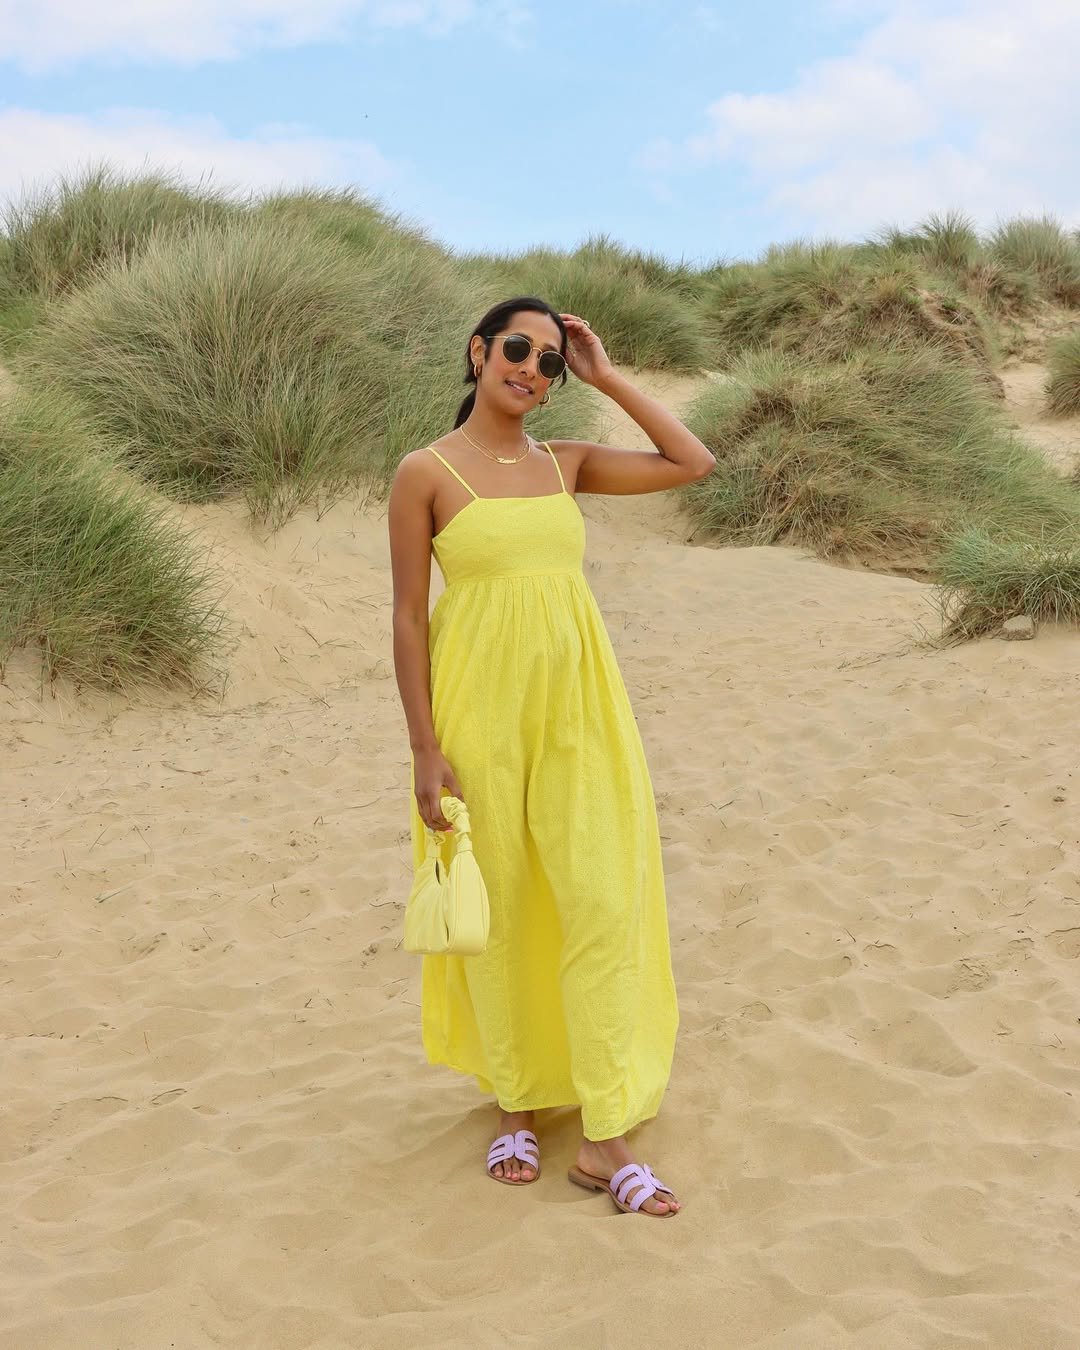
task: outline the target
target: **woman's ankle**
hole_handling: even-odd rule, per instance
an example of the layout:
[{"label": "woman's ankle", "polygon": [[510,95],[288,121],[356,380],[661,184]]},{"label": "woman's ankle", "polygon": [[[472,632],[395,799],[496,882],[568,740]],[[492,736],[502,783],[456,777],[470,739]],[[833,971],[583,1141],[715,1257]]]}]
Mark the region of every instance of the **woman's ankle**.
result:
[{"label": "woman's ankle", "polygon": [[514,1123],[517,1128],[530,1128],[534,1118],[533,1110],[515,1111],[508,1110],[499,1106],[500,1120],[508,1125]]}]

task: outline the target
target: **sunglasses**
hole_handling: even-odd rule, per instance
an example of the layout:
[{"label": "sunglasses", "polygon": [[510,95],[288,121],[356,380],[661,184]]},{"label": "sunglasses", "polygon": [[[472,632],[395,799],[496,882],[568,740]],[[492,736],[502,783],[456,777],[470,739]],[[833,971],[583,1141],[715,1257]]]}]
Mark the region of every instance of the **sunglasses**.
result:
[{"label": "sunglasses", "polygon": [[560,353],[549,349],[543,350],[536,348],[526,336],[518,334],[510,334],[503,338],[502,349],[504,357],[513,364],[521,364],[527,360],[532,351],[539,351],[537,366],[538,371],[545,379],[554,380],[566,370],[566,360]]}]

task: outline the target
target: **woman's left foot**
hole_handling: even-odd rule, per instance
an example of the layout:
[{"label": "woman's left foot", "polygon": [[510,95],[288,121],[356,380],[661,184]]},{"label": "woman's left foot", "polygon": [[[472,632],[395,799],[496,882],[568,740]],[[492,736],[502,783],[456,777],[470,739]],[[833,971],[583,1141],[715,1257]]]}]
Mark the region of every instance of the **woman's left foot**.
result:
[{"label": "woman's left foot", "polygon": [[[625,1138],[621,1137],[603,1141],[584,1140],[578,1152],[576,1164],[581,1171],[594,1177],[608,1181],[623,1168],[637,1161]],[[662,1215],[677,1212],[682,1206],[674,1195],[657,1193],[648,1197],[642,1202],[640,1209],[651,1214]],[[632,1202],[640,1186],[633,1186],[626,1196],[627,1203]]]}]

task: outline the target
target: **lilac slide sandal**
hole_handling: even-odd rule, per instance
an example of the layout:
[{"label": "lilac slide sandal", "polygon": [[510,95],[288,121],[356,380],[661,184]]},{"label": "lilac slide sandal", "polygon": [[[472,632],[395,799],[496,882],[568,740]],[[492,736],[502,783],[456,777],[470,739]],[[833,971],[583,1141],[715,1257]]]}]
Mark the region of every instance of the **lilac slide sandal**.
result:
[{"label": "lilac slide sandal", "polygon": [[[656,1177],[649,1166],[631,1163],[618,1170],[609,1182],[575,1166],[570,1168],[568,1174],[570,1180],[587,1189],[608,1191],[617,1207],[624,1212],[640,1212],[644,1202],[655,1194],[670,1195],[674,1198],[674,1192]],[[670,1208],[662,1213],[648,1210],[642,1211],[650,1217],[672,1217],[677,1211]],[[627,1202],[627,1196],[636,1189],[633,1197]]]},{"label": "lilac slide sandal", "polygon": [[495,1176],[491,1169],[497,1164],[508,1162],[512,1157],[536,1170],[536,1174],[532,1180],[536,1180],[540,1176],[539,1147],[536,1135],[531,1131],[523,1129],[513,1134],[508,1133],[496,1139],[490,1147],[487,1159],[487,1170],[492,1179],[511,1185],[531,1184],[531,1181],[514,1181],[507,1177]]}]

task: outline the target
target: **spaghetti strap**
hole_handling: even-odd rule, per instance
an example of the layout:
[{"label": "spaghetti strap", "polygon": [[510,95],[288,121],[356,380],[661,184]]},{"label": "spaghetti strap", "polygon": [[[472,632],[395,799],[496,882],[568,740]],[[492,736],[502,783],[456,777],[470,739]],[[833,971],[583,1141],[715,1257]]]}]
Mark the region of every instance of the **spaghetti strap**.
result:
[{"label": "spaghetti strap", "polygon": [[558,460],[547,441],[541,444],[543,444],[551,456],[558,472],[563,493],[566,493],[565,483]]},{"label": "spaghetti strap", "polygon": [[430,446],[428,448],[443,464],[453,475],[470,493],[474,499],[479,496],[464,479],[445,459],[440,453]]}]

